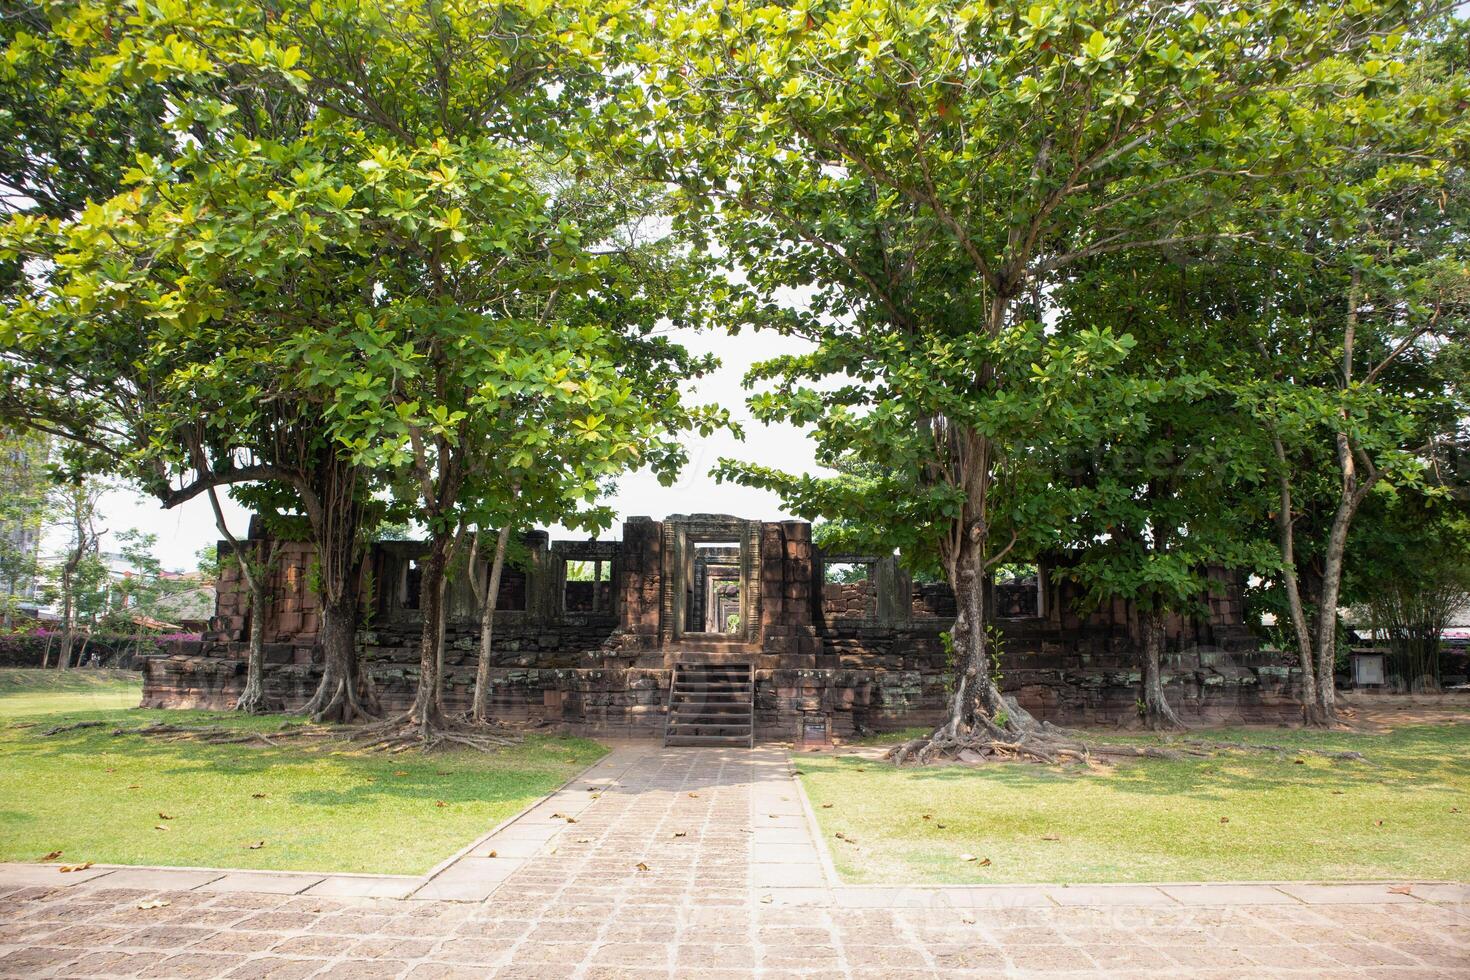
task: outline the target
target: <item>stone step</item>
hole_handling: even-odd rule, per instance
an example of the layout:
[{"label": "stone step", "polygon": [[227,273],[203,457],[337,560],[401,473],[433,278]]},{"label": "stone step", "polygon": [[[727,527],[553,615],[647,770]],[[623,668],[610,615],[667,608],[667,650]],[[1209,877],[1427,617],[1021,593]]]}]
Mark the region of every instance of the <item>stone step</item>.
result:
[{"label": "stone step", "polygon": [[754,669],[752,664],[715,664],[679,662],[674,665],[667,708],[665,735],[665,745],[689,744],[753,746],[754,720]]}]

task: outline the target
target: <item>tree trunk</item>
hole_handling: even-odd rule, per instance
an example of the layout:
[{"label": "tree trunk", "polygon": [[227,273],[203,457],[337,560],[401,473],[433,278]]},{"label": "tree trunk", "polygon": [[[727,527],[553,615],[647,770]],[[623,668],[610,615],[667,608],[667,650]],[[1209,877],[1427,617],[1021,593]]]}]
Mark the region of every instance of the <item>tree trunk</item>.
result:
[{"label": "tree trunk", "polygon": [[[1346,411],[1341,409],[1342,427],[1335,433],[1335,447],[1340,477],[1339,498],[1324,551],[1321,593],[1318,609],[1316,663],[1319,708],[1323,724],[1336,724],[1335,676],[1337,609],[1347,537],[1354,514],[1376,477],[1371,471],[1360,481],[1354,448],[1348,433]],[[1361,294],[1361,270],[1354,268],[1351,275],[1343,340],[1342,384],[1345,390],[1353,384],[1355,338]]]},{"label": "tree trunk", "polygon": [[439,668],[440,611],[443,603],[443,583],[450,536],[439,531],[430,538],[430,549],[424,561],[420,592],[422,616],[420,643],[420,674],[414,703],[409,715],[409,720],[420,727],[426,741],[437,728],[443,726],[443,716],[440,706],[440,690],[442,682]]},{"label": "tree trunk", "polygon": [[75,639],[74,616],[74,605],[70,572],[63,573],[62,587],[63,591],[62,634],[58,655],[57,670],[68,670]]},{"label": "tree trunk", "polygon": [[1337,607],[1340,591],[1344,555],[1348,533],[1356,504],[1357,494],[1351,490],[1345,489],[1335,513],[1324,553],[1321,593],[1317,611],[1316,640],[1317,708],[1323,725],[1331,725],[1337,722],[1335,690],[1336,635],[1338,618]]},{"label": "tree trunk", "polygon": [[[249,645],[246,680],[241,694],[234,705],[234,710],[252,714],[266,713],[267,708],[263,682],[264,660],[264,632],[267,600],[265,580],[269,559],[270,542],[266,540],[254,542],[257,554],[249,554],[229,530],[215,488],[211,485],[206,491],[215,517],[217,530],[223,535],[236,561],[238,569],[250,592],[249,625]],[[258,561],[258,567],[252,567],[252,561]]]},{"label": "tree trunk", "polygon": [[[264,639],[267,598],[263,572],[259,575],[250,575],[247,579],[251,593],[249,646],[245,686],[234,706],[235,710],[251,714],[265,713],[268,709],[264,688]],[[241,557],[242,563],[247,559]]]},{"label": "tree trunk", "polygon": [[1303,723],[1309,726],[1321,726],[1325,723],[1321,715],[1318,697],[1315,664],[1315,650],[1308,625],[1297,574],[1291,482],[1286,454],[1279,436],[1272,434],[1273,447],[1280,469],[1278,476],[1279,497],[1277,518],[1279,551],[1281,556],[1283,588],[1285,592],[1302,675],[1299,697],[1303,711]]},{"label": "tree trunk", "polygon": [[361,671],[355,645],[359,597],[358,536],[361,518],[357,468],[329,451],[317,468],[318,488],[305,495],[312,502],[308,508],[318,560],[321,613],[319,642],[323,655],[324,670],[318,689],[301,711],[313,720],[345,723],[378,716],[379,708],[371,679]]},{"label": "tree trunk", "polygon": [[1179,730],[1186,727],[1168,703],[1162,687],[1161,662],[1165,638],[1164,616],[1161,610],[1154,608],[1143,611],[1141,625],[1143,633],[1143,694],[1145,723],[1150,730]]},{"label": "tree trunk", "polygon": [[946,732],[951,738],[980,733],[994,735],[1020,733],[1037,726],[1034,718],[1000,690],[992,670],[993,656],[986,627],[986,608],[983,570],[985,541],[983,534],[973,532],[961,535],[952,563],[951,585],[956,597],[956,619],[951,635],[956,661],[956,682]]},{"label": "tree trunk", "polygon": [[[478,660],[472,708],[473,721],[486,724],[490,719],[490,672],[492,660],[492,646],[495,608],[497,604],[504,563],[511,531],[508,521],[498,532],[495,550],[490,567],[484,596],[482,597]],[[476,572],[472,567],[468,573],[473,577]]]}]

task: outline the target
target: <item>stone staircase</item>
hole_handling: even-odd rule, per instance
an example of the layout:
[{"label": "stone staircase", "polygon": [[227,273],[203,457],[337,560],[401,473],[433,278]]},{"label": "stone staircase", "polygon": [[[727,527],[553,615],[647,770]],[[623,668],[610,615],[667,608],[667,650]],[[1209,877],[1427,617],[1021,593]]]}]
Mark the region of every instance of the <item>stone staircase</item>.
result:
[{"label": "stone staircase", "polygon": [[677,662],[673,669],[666,720],[664,744],[668,746],[695,745],[753,747],[754,721],[754,667],[748,663],[721,664],[713,663]]}]

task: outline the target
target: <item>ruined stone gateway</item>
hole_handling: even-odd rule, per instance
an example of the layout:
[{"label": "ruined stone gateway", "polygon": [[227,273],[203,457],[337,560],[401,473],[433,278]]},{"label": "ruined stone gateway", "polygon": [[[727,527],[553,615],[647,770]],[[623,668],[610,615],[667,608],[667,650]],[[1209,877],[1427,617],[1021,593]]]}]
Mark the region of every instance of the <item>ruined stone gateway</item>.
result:
[{"label": "ruined stone gateway", "polygon": [[[579,734],[663,736],[673,680],[691,688],[744,690],[730,728],[709,729],[679,718],[677,706],[691,699],[675,690],[675,729],[695,736],[710,730],[750,738],[809,740],[933,723],[944,715],[950,678],[943,635],[951,625],[955,601],[946,585],[913,582],[893,557],[827,553],[812,543],[810,523],[762,522],[721,515],[695,514],[625,520],[621,540],[551,541],[544,531],[524,535],[525,561],[505,570],[495,613],[493,704],[501,719],[549,723]],[[991,586],[1001,642],[1002,686],[1039,717],[1065,723],[1127,724],[1138,719],[1138,614],[1123,600],[1082,612],[1073,585],[1052,581],[1058,558],[1016,579]],[[201,643],[183,643],[145,662],[144,706],[228,708],[243,685],[248,631],[265,629],[268,692],[290,708],[305,703],[319,679],[318,616],[309,583],[313,554],[306,543],[277,542],[270,584],[272,599],[264,624],[250,622],[248,592],[230,565],[220,584],[212,630]],[[1295,715],[1292,670],[1261,647],[1243,621],[1239,578],[1220,571],[1202,605],[1209,615],[1170,621],[1165,671],[1167,696],[1184,717],[1215,722],[1273,720]],[[383,541],[364,556],[359,652],[386,708],[406,706],[413,696],[418,664],[420,544]],[[461,574],[449,587],[445,650],[445,701],[451,709],[468,706],[477,661],[478,613],[469,582]]]}]

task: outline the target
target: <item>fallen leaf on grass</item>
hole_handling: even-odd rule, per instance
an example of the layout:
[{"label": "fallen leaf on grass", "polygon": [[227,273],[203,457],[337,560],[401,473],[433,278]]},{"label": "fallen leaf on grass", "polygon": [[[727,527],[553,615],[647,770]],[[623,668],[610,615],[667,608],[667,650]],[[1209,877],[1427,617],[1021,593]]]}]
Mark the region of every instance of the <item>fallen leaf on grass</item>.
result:
[{"label": "fallen leaf on grass", "polygon": [[255,850],[260,849],[267,845],[265,840],[261,840],[257,842],[247,845],[247,849]]},{"label": "fallen leaf on grass", "polygon": [[113,773],[116,771],[115,768],[110,767],[103,770],[107,773]]},{"label": "fallen leaf on grass", "polygon": [[1218,819],[1221,824],[1226,824],[1230,822],[1230,818],[1223,816]]},{"label": "fallen leaf on grass", "polygon": [[1392,886],[1388,888],[1388,892],[1392,894],[1408,895],[1412,895],[1412,888],[1408,885],[1404,885],[1402,886]]},{"label": "fallen leaf on grass", "polygon": [[1380,827],[1384,826],[1384,820],[1380,819],[1374,821],[1374,825]]},{"label": "fallen leaf on grass", "polygon": [[1059,835],[1044,835],[1040,838],[1044,841],[1051,841],[1053,842],[1062,840]]},{"label": "fallen leaf on grass", "polygon": [[1450,813],[1461,813],[1460,808],[1456,807],[1450,807],[1449,810]]},{"label": "fallen leaf on grass", "polygon": [[127,789],[131,790],[135,790],[140,788],[138,784],[128,785]]},{"label": "fallen leaf on grass", "polygon": [[167,826],[162,824],[154,825],[154,829],[160,831],[168,831],[171,829]]},{"label": "fallen leaf on grass", "polygon": [[55,860],[62,856],[63,851],[59,850],[55,850],[38,859],[42,862],[50,862]]},{"label": "fallen leaf on grass", "polygon": [[443,776],[451,774],[450,771],[444,770],[436,771],[436,775]]},{"label": "fallen leaf on grass", "polygon": [[977,866],[983,867],[991,865],[991,859],[987,858],[982,859],[972,854],[965,853],[960,856],[960,861],[968,863],[977,863]]},{"label": "fallen leaf on grass", "polygon": [[93,862],[88,861],[80,864],[63,866],[58,870],[62,873],[67,873],[85,870],[93,866]]},{"label": "fallen leaf on grass", "polygon": [[636,866],[636,869],[641,872],[646,872],[651,870],[647,864],[643,862],[639,862]]},{"label": "fallen leaf on grass", "polygon": [[252,799],[263,799],[267,797],[267,794],[262,792],[252,793]]},{"label": "fallen leaf on grass", "polygon": [[175,818],[173,816],[160,811],[158,815],[160,819],[165,820],[171,820]]},{"label": "fallen leaf on grass", "polygon": [[393,772],[393,776],[405,777],[409,775],[409,771],[398,770]]},{"label": "fallen leaf on grass", "polygon": [[945,829],[947,824],[942,823],[936,823],[935,825],[937,829]]},{"label": "fallen leaf on grass", "polygon": [[447,807],[449,804],[442,800],[437,800],[435,804],[436,807],[441,808]]},{"label": "fallen leaf on grass", "polygon": [[842,832],[837,832],[835,835],[836,838],[851,844],[856,844],[857,842],[852,838],[846,835]]},{"label": "fallen leaf on grass", "polygon": [[1305,765],[1305,761],[1301,759],[1296,759],[1293,764],[1298,765]]},{"label": "fallen leaf on grass", "polygon": [[1331,791],[1332,795],[1344,795],[1344,791],[1338,790]]},{"label": "fallen leaf on grass", "polygon": [[923,820],[928,821],[932,819],[932,815],[929,814],[925,814],[921,816]]},{"label": "fallen leaf on grass", "polygon": [[833,808],[834,804],[830,803],[825,803],[820,806],[824,809],[828,809]]},{"label": "fallen leaf on grass", "polygon": [[154,900],[139,902],[136,907],[141,910],[151,910],[166,907],[171,905],[171,901],[162,899],[154,899]]}]

